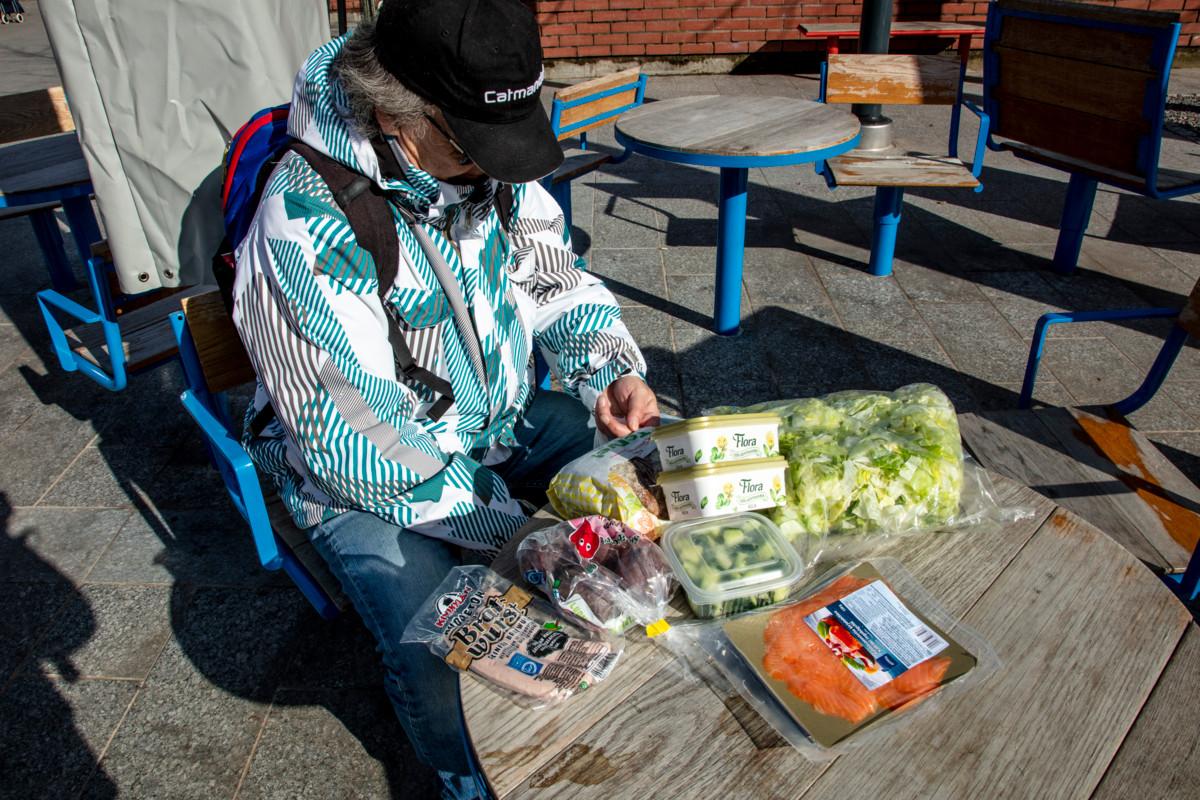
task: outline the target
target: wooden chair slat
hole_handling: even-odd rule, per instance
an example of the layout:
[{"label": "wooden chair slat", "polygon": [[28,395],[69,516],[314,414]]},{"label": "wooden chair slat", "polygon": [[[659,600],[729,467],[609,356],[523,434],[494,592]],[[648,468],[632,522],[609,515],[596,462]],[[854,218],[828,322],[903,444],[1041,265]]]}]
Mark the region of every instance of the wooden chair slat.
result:
[{"label": "wooden chair slat", "polygon": [[877,186],[971,188],[979,185],[979,181],[959,158],[916,154],[873,154],[854,152],[827,161],[839,186]]},{"label": "wooden chair slat", "polygon": [[[126,357],[126,368],[132,372],[154,365],[174,356],[178,352],[173,333],[166,319],[169,313],[180,309],[182,302],[192,295],[214,290],[212,286],[193,286],[184,291],[170,295],[155,302],[122,315],[120,325],[123,347]],[[84,325],[64,332],[72,349],[82,357],[100,366],[112,363],[100,325]]]},{"label": "wooden chair slat", "polygon": [[1144,126],[1110,119],[996,91],[994,95],[1002,106],[1002,113],[993,118],[993,131],[996,136],[1013,139],[1039,149],[1142,178],[1146,175],[1137,163],[1140,140],[1146,130]]},{"label": "wooden chair slat", "polygon": [[0,144],[41,137],[76,130],[62,87],[55,86],[43,89],[0,97]]},{"label": "wooden chair slat", "polygon": [[633,67],[628,69],[591,79],[564,88],[555,92],[555,98],[564,101],[569,101],[624,84],[636,81],[640,74],[640,67]]},{"label": "wooden chair slat", "polygon": [[1151,84],[1155,77],[1152,71],[1128,69],[998,45],[994,48],[998,59],[998,92],[1080,111],[1097,116],[1138,124],[1145,130],[1149,129],[1150,121],[1146,119],[1146,96],[1149,91],[1157,91]]},{"label": "wooden chair slat", "polygon": [[1155,40],[1151,35],[1132,32],[1099,30],[1045,20],[1006,18],[997,43],[1007,47],[1018,47],[1028,51],[1061,56],[1128,69],[1154,70],[1153,63]]},{"label": "wooden chair slat", "polygon": [[1098,4],[1076,2],[1072,0],[995,0],[1002,9],[1050,15],[1061,14],[1077,19],[1122,25],[1165,28],[1173,22],[1178,21],[1178,15],[1170,12],[1151,11],[1096,5]]},{"label": "wooden chair slat", "polygon": [[956,101],[960,69],[959,59],[938,56],[850,54],[828,56],[825,102],[834,103],[932,104],[952,104]]},{"label": "wooden chair slat", "polygon": [[565,154],[563,163],[551,176],[551,184],[557,184],[566,181],[570,181],[594,170],[611,160],[611,154],[594,151],[570,151]]},{"label": "wooden chair slat", "polygon": [[219,393],[254,380],[255,373],[236,329],[226,309],[219,291],[213,291],[211,287],[205,287],[209,290],[183,299],[182,306],[209,391]]}]

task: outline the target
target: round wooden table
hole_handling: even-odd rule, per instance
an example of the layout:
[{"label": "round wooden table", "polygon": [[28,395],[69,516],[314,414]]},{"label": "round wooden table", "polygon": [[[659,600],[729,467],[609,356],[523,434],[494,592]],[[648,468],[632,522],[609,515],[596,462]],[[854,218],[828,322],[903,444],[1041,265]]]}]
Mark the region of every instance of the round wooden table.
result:
[{"label": "round wooden table", "polygon": [[853,149],[859,141],[859,121],[848,112],[828,105],[788,97],[711,95],[687,97],[646,104],[621,116],[616,124],[615,139],[629,151],[678,164],[720,167],[720,184],[714,324],[716,333],[732,336],[740,327],[740,298],[744,244],[748,174],[749,168],[791,165],[821,161]]},{"label": "round wooden table", "polygon": [[[890,736],[823,765],[809,762],[779,738],[739,697],[702,682],[684,680],[664,650],[635,633],[609,680],[555,708],[525,711],[470,678],[461,681],[465,718],[483,768],[499,798],[571,798],[575,800],[747,798],[798,799],[864,797],[913,798],[1194,798],[1200,767],[1195,755],[1200,712],[1200,630],[1168,588],[1127,551],[1094,526],[1029,489],[996,476],[1003,502],[1035,508],[1034,517],[999,529],[909,537],[883,554],[899,559],[948,610],[982,633],[1003,661],[998,673]],[[515,538],[493,567],[513,577]]]}]

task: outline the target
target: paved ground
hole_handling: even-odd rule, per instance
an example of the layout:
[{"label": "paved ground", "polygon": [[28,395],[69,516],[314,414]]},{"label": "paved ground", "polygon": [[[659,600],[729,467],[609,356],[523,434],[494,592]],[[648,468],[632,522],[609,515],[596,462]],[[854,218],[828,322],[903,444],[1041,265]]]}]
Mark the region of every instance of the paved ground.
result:
[{"label": "paved ground", "polygon": [[[0,549],[0,798],[430,797],[433,781],[415,762],[384,698],[372,646],[354,618],[331,624],[319,621],[286,581],[257,569],[244,525],[232,509],[175,397],[180,387],[173,365],[139,377],[118,396],[55,367],[31,296],[46,280],[27,222],[0,222],[0,514],[4,515]],[[1061,175],[989,154],[985,193],[913,191],[906,204],[895,278],[878,279],[864,273],[871,209],[869,192],[827,189],[808,168],[753,171],[744,297],[745,333],[721,340],[708,333],[715,238],[715,174],[634,159],[576,186],[576,244],[617,293],[652,366],[650,378],[668,406],[691,414],[704,406],[859,387],[889,388],[919,379],[946,387],[962,409],[1013,406],[1033,320],[1047,309],[1178,305],[1200,276],[1200,206],[1190,201],[1154,203],[1106,190],[1099,197],[1078,275],[1062,278],[1047,270],[1065,185]],[[1164,325],[1135,323],[1067,328],[1051,343],[1038,397],[1049,404],[1115,401],[1134,386],[1156,352]],[[1200,351],[1191,343],[1160,396],[1134,419],[1192,479],[1200,480]],[[652,78],[652,97],[719,92],[813,97],[816,83],[806,76]],[[945,128],[943,111],[897,113],[901,131],[934,147]],[[0,31],[0,53],[31,52],[29,83],[45,48],[11,27]],[[1172,139],[1167,160],[1200,171],[1200,147]],[[1200,72],[1179,72],[1175,92],[1196,92]],[[6,90],[24,87],[5,60]]]}]

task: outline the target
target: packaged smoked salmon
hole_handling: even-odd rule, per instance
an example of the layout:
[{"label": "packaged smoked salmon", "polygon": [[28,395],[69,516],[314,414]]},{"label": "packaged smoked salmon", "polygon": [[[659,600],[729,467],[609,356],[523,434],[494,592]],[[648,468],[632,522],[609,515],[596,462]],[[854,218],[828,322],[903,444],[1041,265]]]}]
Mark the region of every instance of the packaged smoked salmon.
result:
[{"label": "packaged smoked salmon", "polygon": [[936,715],[941,704],[987,677],[1000,666],[993,650],[981,636],[950,614],[894,559],[877,559],[829,574],[818,583],[797,593],[792,601],[715,622],[675,626],[714,663],[721,675],[783,738],[812,760],[826,760],[870,740],[894,735],[894,730],[921,715]]},{"label": "packaged smoked salmon", "polygon": [[486,567],[473,565],[454,567],[409,622],[400,641],[422,643],[455,670],[471,674],[491,688],[525,707],[536,708],[557,704],[609,677],[623,648],[620,639],[573,621],[572,615],[560,616],[551,606]]}]

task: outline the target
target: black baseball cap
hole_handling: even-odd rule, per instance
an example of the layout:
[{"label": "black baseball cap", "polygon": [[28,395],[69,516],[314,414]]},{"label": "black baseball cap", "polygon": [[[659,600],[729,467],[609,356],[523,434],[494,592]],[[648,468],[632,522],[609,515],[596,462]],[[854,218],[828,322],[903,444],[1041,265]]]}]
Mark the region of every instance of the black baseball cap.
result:
[{"label": "black baseball cap", "polygon": [[381,6],[376,25],[376,54],[382,66],[410,89],[440,109],[457,142],[480,169],[491,177],[510,184],[534,181],[556,170],[564,157],[539,98],[544,76],[538,26],[532,13],[518,0],[387,0]]}]

